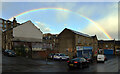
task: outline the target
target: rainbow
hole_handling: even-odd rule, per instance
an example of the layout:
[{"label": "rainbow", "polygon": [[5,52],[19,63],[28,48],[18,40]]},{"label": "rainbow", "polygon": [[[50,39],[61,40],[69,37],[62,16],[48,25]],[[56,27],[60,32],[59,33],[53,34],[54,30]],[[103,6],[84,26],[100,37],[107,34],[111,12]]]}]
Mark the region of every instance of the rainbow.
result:
[{"label": "rainbow", "polygon": [[[96,28],[102,32],[103,32],[103,33],[107,38],[112,40],[112,39],[108,33],[99,25],[95,22],[87,17],[79,14],[67,9],[61,8],[37,8],[39,9],[35,9],[27,11],[26,11],[15,16],[14,17],[19,17],[29,13],[34,12],[41,10],[55,10],[67,12],[75,14],[83,18],[92,23],[96,26]],[[14,18],[12,16],[12,18],[8,19],[11,20]]]}]

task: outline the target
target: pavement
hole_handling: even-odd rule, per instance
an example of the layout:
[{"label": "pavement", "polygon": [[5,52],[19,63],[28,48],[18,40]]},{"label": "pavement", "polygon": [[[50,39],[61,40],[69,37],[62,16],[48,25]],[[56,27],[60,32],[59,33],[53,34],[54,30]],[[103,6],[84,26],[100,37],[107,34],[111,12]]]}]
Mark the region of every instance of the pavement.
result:
[{"label": "pavement", "polygon": [[120,70],[119,66],[119,62],[120,62],[118,58],[120,57],[116,56],[107,55],[109,56],[107,56],[108,60],[106,61],[104,62],[106,63],[95,63],[97,62],[90,64],[90,67],[89,68],[79,69],[74,69],[72,70],[68,68],[67,63],[66,61],[61,61],[63,62],[58,61],[48,60],[46,63],[46,60],[42,60],[38,59],[39,60],[34,59],[30,59],[23,57],[18,56],[16,57],[8,57],[3,55],[2,58],[2,72],[118,72]]}]

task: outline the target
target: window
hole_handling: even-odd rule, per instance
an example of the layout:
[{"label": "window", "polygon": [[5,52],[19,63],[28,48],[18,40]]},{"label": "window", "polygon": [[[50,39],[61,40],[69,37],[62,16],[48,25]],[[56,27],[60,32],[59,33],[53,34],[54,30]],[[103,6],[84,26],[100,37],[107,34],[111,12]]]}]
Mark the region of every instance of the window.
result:
[{"label": "window", "polygon": [[80,43],[80,38],[78,38],[78,43]]},{"label": "window", "polygon": [[113,47],[113,45],[110,46]]},{"label": "window", "polygon": [[4,23],[3,22],[3,20],[0,20],[0,24]]},{"label": "window", "polygon": [[93,43],[89,43],[90,47],[92,44]]},{"label": "window", "polygon": [[87,46],[87,43],[83,44],[86,46]]},{"label": "window", "polygon": [[106,45],[106,49],[108,46],[109,45]]},{"label": "window", "polygon": [[68,52],[68,49],[66,49],[66,52]]}]

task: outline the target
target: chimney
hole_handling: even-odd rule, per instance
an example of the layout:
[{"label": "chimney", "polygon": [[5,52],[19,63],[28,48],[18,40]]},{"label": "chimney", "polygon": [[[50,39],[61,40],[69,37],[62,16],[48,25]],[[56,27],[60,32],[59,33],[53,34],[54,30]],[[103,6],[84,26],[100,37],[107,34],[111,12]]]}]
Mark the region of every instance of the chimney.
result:
[{"label": "chimney", "polygon": [[16,27],[17,26],[17,22],[15,17],[13,20],[13,27]]}]

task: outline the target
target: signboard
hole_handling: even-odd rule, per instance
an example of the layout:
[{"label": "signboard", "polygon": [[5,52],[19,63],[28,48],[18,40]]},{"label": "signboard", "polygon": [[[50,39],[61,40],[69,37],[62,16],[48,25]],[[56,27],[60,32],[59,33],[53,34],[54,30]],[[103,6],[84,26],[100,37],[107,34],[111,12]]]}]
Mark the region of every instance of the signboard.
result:
[{"label": "signboard", "polygon": [[42,51],[42,44],[40,43],[32,43],[32,51]]},{"label": "signboard", "polygon": [[76,50],[78,51],[79,50],[83,50],[83,46],[76,46]]},{"label": "signboard", "polygon": [[83,50],[92,50],[94,48],[92,47],[83,47]]},{"label": "signboard", "polygon": [[42,48],[32,48],[32,51],[43,51]]}]

